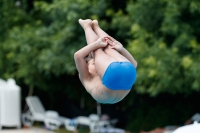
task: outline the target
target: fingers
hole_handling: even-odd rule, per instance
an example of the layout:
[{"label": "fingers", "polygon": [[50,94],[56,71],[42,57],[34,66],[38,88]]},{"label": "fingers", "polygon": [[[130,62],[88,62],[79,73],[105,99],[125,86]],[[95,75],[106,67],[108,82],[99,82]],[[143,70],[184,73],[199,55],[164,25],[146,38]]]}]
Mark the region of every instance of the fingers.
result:
[{"label": "fingers", "polygon": [[104,37],[107,38],[112,41],[116,41],[113,37],[109,36]]},{"label": "fingers", "polygon": [[112,41],[116,41],[113,37],[109,36],[110,37]]},{"label": "fingers", "polygon": [[100,38],[97,40],[102,41],[103,41],[103,38]]},{"label": "fingers", "polygon": [[98,40],[101,42],[106,42],[108,40],[104,37],[100,37]]},{"label": "fingers", "polygon": [[106,39],[106,42],[110,45],[114,45],[112,41],[108,39]]},{"label": "fingers", "polygon": [[107,43],[101,42],[100,45],[100,47],[105,47],[109,44]]},{"label": "fingers", "polygon": [[108,36],[103,38],[107,39],[106,40],[114,41],[109,37]]}]

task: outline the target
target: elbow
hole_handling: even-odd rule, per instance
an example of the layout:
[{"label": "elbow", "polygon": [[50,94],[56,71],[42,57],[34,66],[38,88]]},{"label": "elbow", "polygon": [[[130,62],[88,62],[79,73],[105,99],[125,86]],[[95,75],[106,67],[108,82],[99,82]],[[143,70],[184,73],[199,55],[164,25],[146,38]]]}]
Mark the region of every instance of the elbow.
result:
[{"label": "elbow", "polygon": [[75,60],[81,57],[80,56],[80,55],[78,51],[74,54],[74,58]]},{"label": "elbow", "polygon": [[135,68],[137,68],[138,64],[135,60],[134,64]]}]

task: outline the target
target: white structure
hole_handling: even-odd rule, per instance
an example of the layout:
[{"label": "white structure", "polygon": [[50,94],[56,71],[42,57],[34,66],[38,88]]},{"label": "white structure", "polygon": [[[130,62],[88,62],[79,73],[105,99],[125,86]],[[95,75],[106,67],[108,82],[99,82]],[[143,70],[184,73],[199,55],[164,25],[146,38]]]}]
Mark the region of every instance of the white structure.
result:
[{"label": "white structure", "polygon": [[57,111],[49,110],[45,110],[45,109],[42,103],[39,98],[40,97],[34,96],[29,96],[27,97],[26,98],[26,102],[29,108],[29,109],[26,113],[22,114],[22,123],[27,126],[29,127],[32,126],[33,122],[35,121],[44,122],[46,127],[51,130],[55,130],[59,128],[60,126],[61,125],[65,123],[63,122],[67,119],[66,118],[59,115]]},{"label": "white structure", "polygon": [[194,124],[184,126],[180,127],[173,132],[174,133],[200,133],[200,123],[194,122]]},{"label": "white structure", "polygon": [[17,86],[14,79],[8,79],[8,81],[7,82],[1,79],[0,80],[0,128],[1,130],[3,126],[6,127],[15,127],[20,128],[21,126],[21,118],[20,113],[21,115],[21,111],[20,96],[21,98],[20,91],[21,91],[19,86]]},{"label": "white structure", "polygon": [[78,127],[80,125],[88,126],[90,130],[90,132],[88,133],[125,133],[125,130],[124,129],[116,128],[111,125],[110,121],[106,120],[100,120],[100,119],[99,115],[95,114],[90,114],[89,117],[81,116],[79,116],[75,118],[70,120],[71,119],[66,119],[65,121],[65,125],[66,129],[71,131],[75,131]]}]

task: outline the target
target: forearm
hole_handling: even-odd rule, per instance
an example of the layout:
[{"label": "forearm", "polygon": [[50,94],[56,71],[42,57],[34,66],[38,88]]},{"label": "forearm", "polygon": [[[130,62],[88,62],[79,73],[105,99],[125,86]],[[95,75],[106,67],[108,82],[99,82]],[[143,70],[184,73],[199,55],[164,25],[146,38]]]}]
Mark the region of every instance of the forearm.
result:
[{"label": "forearm", "polygon": [[137,63],[131,54],[124,48],[122,48],[119,52],[131,62],[135,67],[136,68],[137,67]]},{"label": "forearm", "polygon": [[80,77],[82,77],[84,79],[89,79],[90,77],[90,73],[89,73],[87,64],[85,58],[87,55],[99,47],[99,45],[98,41],[96,42],[95,42],[91,44],[84,47],[78,51],[74,54],[74,58],[76,65],[76,67],[80,75]]},{"label": "forearm", "polygon": [[77,57],[81,57],[85,58],[88,54],[95,50],[99,48],[98,42],[99,43],[97,40],[96,42],[92,43],[88,45],[87,45],[75,53],[76,58]]}]

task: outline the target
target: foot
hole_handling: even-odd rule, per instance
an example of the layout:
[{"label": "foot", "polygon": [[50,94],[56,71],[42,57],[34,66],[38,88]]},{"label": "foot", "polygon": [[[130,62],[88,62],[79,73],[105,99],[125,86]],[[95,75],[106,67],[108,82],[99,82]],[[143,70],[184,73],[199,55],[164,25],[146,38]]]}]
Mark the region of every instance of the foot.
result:
[{"label": "foot", "polygon": [[92,22],[92,26],[94,30],[99,27],[98,22],[97,20],[93,20]]},{"label": "foot", "polygon": [[83,29],[89,27],[93,26],[92,25],[92,20],[90,19],[82,20],[84,19],[79,19],[78,21],[80,25],[81,25]]}]

